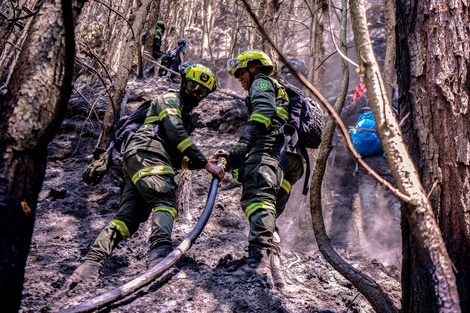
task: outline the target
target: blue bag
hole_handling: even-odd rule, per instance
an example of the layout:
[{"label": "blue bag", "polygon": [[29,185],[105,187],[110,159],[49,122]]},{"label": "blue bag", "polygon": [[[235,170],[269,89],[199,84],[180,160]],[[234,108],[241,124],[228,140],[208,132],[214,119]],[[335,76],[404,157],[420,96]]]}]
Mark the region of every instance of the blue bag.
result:
[{"label": "blue bag", "polygon": [[357,152],[363,156],[368,156],[384,152],[379,138],[377,134],[375,121],[371,110],[360,115],[356,124],[355,127],[350,130],[350,134],[353,145]]}]

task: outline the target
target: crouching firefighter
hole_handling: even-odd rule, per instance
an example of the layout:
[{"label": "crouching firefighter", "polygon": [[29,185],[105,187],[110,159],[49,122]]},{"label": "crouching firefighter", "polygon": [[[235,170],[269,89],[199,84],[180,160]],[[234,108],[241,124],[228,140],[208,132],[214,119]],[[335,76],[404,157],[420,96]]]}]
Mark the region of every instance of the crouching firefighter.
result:
[{"label": "crouching firefighter", "polygon": [[227,67],[228,73],[239,81],[244,89],[248,91],[248,95],[245,100],[249,114],[249,119],[245,128],[237,143],[229,150],[229,162],[234,178],[242,183],[241,206],[249,222],[250,228],[248,236],[248,257],[245,264],[237,272],[248,275],[257,274],[265,277],[269,286],[273,283],[278,287],[284,287],[281,266],[281,246],[276,220],[283,212],[291,192],[291,188],[303,174],[303,162],[299,147],[290,140],[283,128],[288,128],[287,122],[289,117],[288,108],[289,103],[287,95],[283,89],[276,87],[276,81],[269,77],[274,71],[273,63],[267,54],[259,50],[250,50],[242,53],[236,58],[228,60]]},{"label": "crouching firefighter", "polygon": [[[70,284],[96,279],[103,264],[119,242],[133,235],[141,224],[151,215],[151,225],[149,261],[149,268],[155,266],[172,251],[172,241],[171,237],[174,221],[177,214],[177,185],[174,179],[176,169],[203,169],[222,180],[224,176],[224,169],[210,162],[193,142],[189,135],[194,128],[191,122],[191,111],[211,92],[216,91],[216,81],[211,69],[199,64],[192,64],[185,69],[179,92],[175,90],[164,93],[151,102],[144,123],[121,148],[123,152],[123,165],[124,185],[117,214],[101,232],[84,258],[84,262],[75,271],[69,279]],[[211,157],[210,161],[216,161]]]}]

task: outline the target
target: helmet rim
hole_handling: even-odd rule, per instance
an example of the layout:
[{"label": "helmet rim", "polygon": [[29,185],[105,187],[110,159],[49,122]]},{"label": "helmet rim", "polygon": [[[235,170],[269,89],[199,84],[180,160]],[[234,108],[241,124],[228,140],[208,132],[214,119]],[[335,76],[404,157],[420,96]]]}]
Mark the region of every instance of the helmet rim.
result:
[{"label": "helmet rim", "polygon": [[266,75],[270,76],[274,71],[274,66],[269,56],[264,52],[260,50],[256,49],[251,49],[253,50],[248,50],[243,52],[236,58],[229,59],[227,62],[227,70],[230,75],[238,79],[238,74],[239,70],[243,69],[248,67],[248,63],[255,61],[260,62],[262,67],[267,70]]}]

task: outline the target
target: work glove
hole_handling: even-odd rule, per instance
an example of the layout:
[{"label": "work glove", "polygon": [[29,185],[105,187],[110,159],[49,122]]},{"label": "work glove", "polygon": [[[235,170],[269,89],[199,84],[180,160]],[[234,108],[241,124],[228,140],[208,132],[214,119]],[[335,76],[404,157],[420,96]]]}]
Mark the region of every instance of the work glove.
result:
[{"label": "work glove", "polygon": [[232,147],[233,148],[229,151],[228,164],[227,169],[231,169],[233,179],[238,182],[242,182],[243,178],[243,165],[245,161],[247,153],[249,152],[250,146],[249,141],[243,137],[241,137],[238,143]]},{"label": "work glove", "polygon": [[84,171],[82,175],[82,178],[85,183],[89,185],[95,186],[96,185],[101,181],[105,174],[108,168],[108,157],[103,157],[105,158],[99,158],[89,165]]},{"label": "work glove", "polygon": [[245,160],[249,147],[248,143],[244,141],[240,141],[236,144],[235,144],[229,152],[229,167],[232,169],[236,169],[240,168],[243,164]]}]

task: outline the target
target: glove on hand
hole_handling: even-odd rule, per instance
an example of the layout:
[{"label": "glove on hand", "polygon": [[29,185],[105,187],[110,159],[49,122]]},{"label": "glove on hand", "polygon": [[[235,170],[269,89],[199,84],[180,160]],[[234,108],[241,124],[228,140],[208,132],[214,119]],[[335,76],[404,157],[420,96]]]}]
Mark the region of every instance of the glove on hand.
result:
[{"label": "glove on hand", "polygon": [[94,186],[100,182],[104,176],[108,168],[107,158],[99,158],[89,165],[84,171],[82,175],[82,179],[86,184]]},{"label": "glove on hand", "polygon": [[246,153],[248,152],[248,147],[249,147],[248,143],[241,141],[240,141],[234,146],[233,146],[229,153],[229,164],[230,168],[240,168],[243,164],[245,160]]}]

